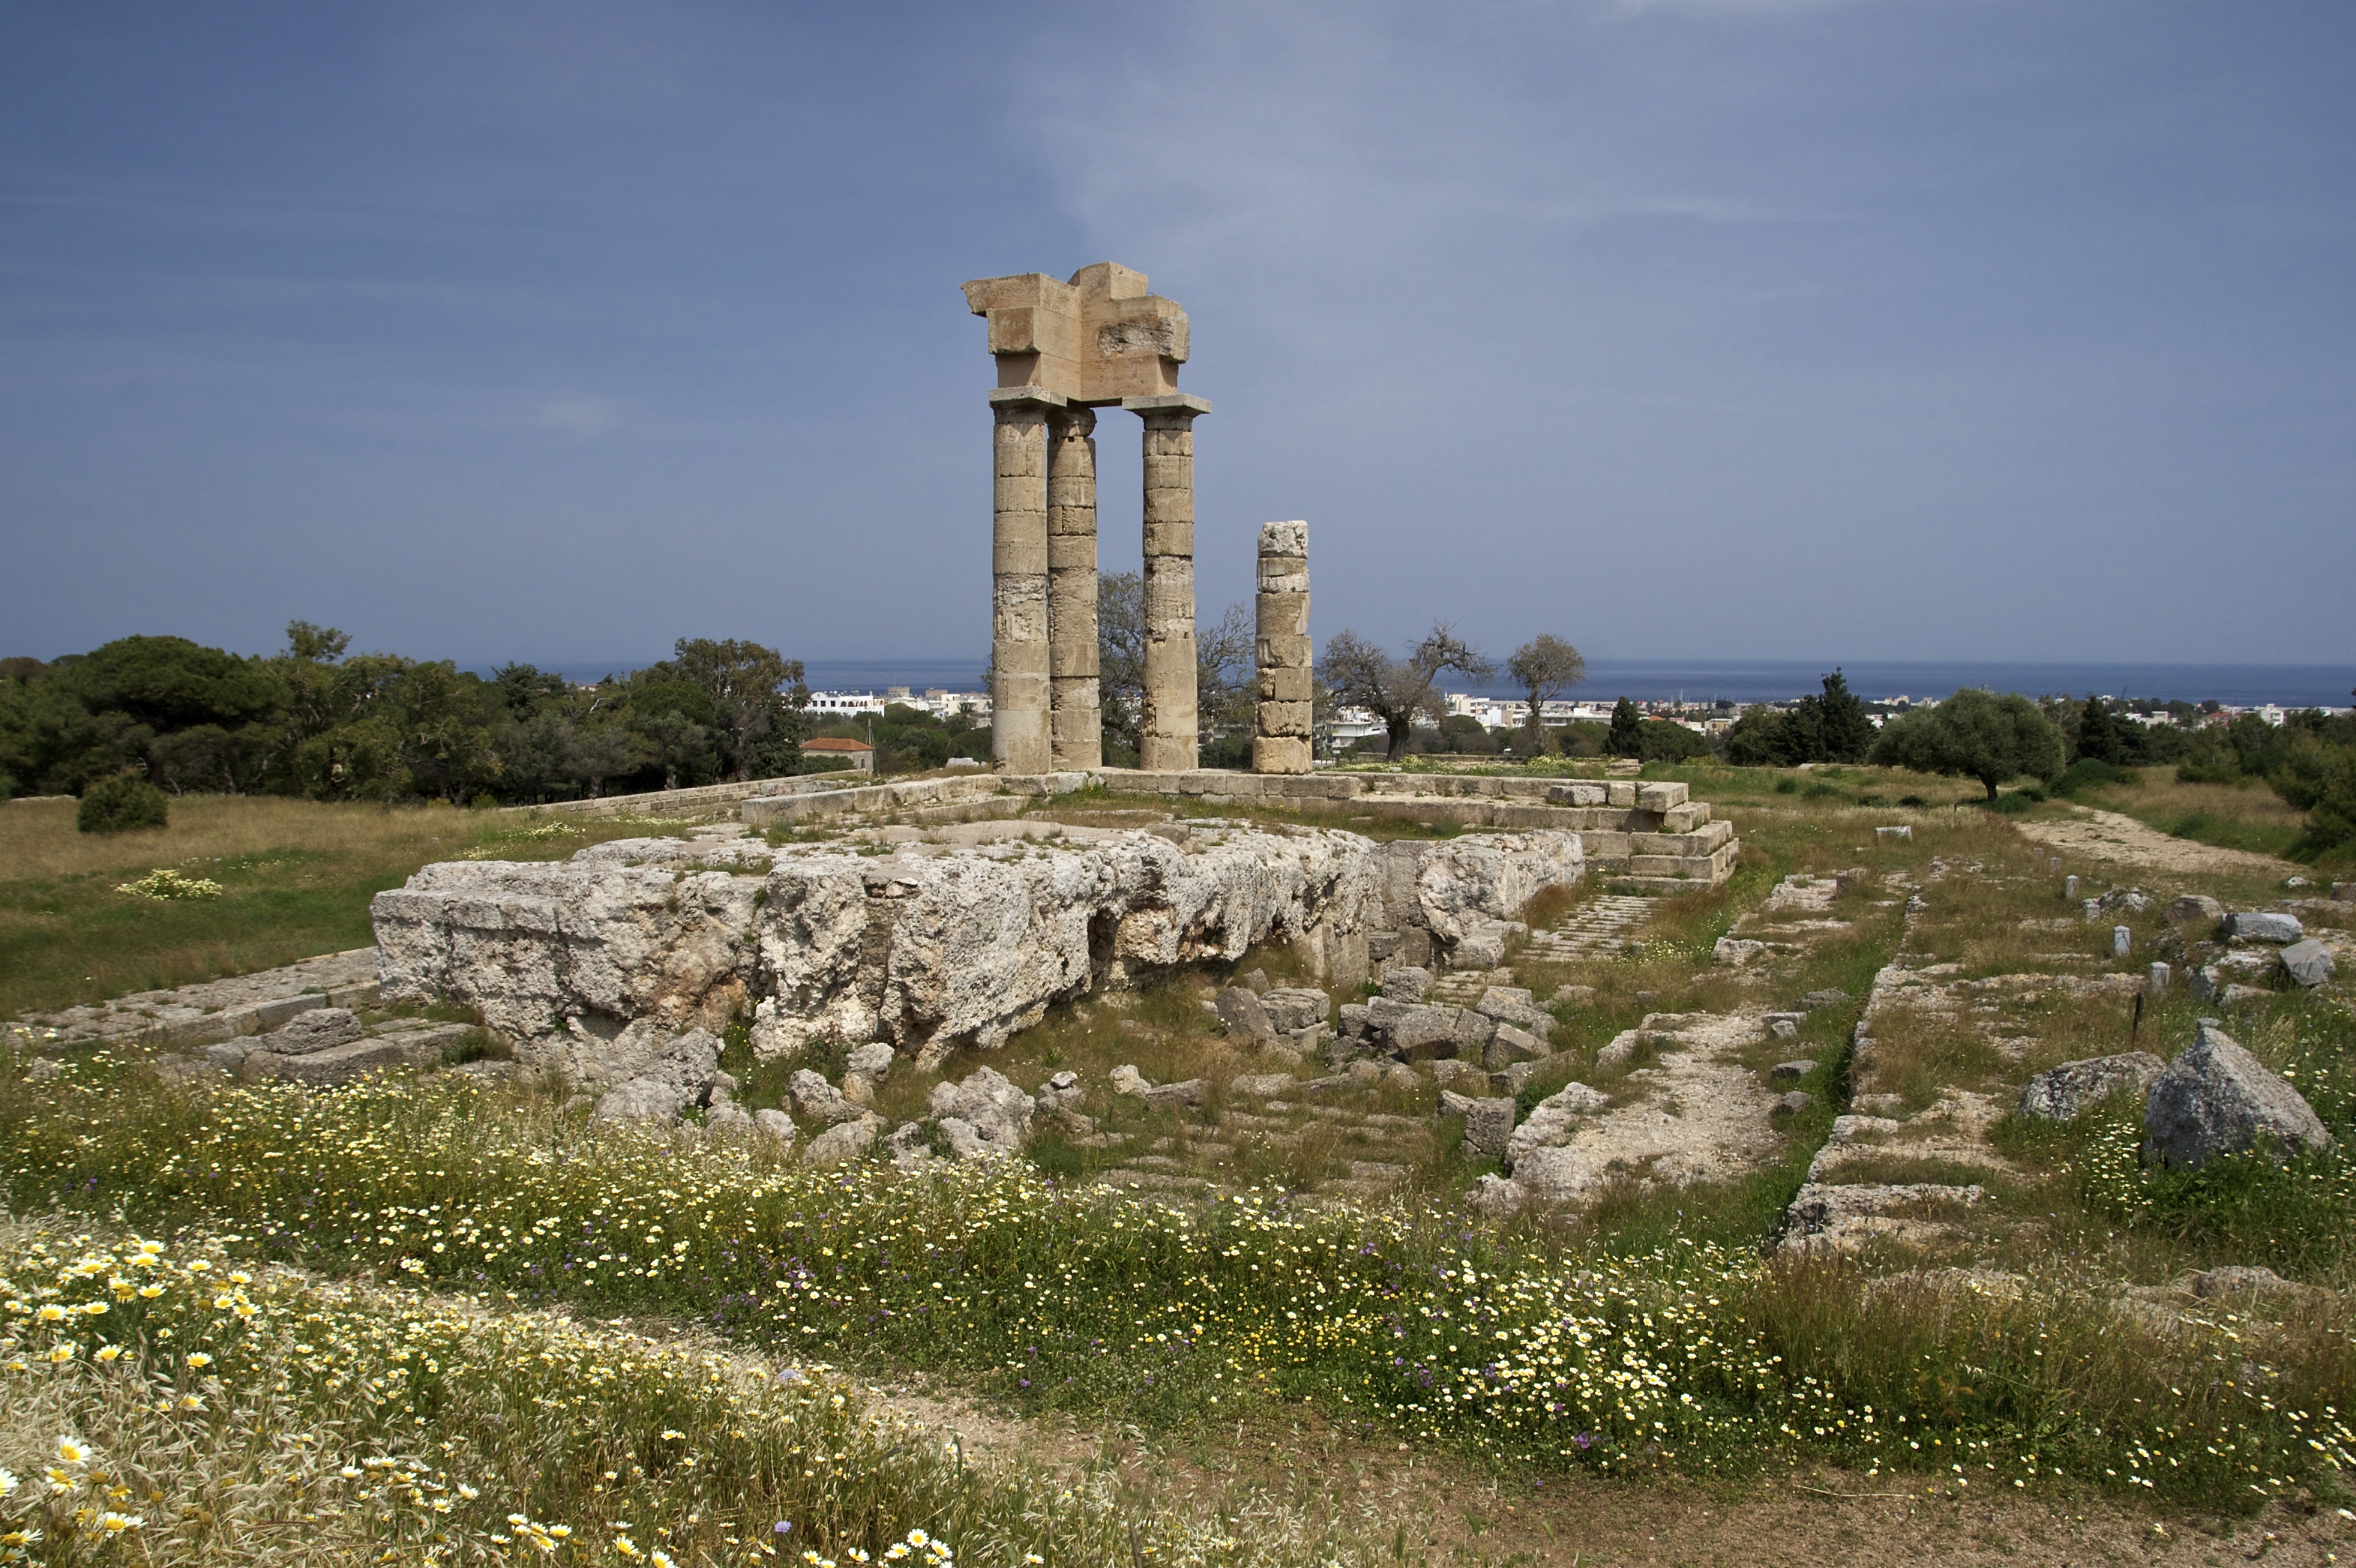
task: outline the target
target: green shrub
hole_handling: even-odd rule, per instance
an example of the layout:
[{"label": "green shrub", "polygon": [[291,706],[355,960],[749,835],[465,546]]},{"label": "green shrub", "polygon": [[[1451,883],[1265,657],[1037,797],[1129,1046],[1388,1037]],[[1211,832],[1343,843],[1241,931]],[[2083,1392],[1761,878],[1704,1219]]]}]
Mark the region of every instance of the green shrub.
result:
[{"label": "green shrub", "polygon": [[162,829],[167,825],[168,801],[160,790],[135,775],[124,774],[95,783],[84,793],[77,813],[77,828],[83,832],[109,833],[148,829]]},{"label": "green shrub", "polygon": [[2050,787],[2051,795],[2069,799],[2083,789],[2115,784],[2136,785],[2140,778],[2135,771],[2093,757],[2083,757],[2053,779]]},{"label": "green shrub", "polygon": [[2043,792],[2029,789],[2015,791],[2008,791],[1979,803],[1989,809],[2005,815],[2017,815],[2024,813],[2034,804],[2044,800]]},{"label": "green shrub", "polygon": [[1901,797],[1897,803],[1901,807],[1922,808],[1929,804],[1926,799],[1917,794],[1909,794]]},{"label": "green shrub", "polygon": [[1799,787],[1797,779],[1791,776],[1787,775],[1778,779],[1774,786],[1775,792],[1779,794],[1793,794],[1797,792]]}]

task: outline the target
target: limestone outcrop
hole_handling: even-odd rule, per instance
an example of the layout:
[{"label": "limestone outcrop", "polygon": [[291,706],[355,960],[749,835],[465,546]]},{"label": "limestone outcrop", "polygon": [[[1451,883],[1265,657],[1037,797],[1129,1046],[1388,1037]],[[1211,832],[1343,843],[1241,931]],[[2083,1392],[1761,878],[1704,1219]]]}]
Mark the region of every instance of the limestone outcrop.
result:
[{"label": "limestone outcrop", "polygon": [[898,846],[891,855],[866,856],[821,846],[777,850],[765,873],[756,854],[728,869],[698,869],[662,840],[601,845],[562,864],[467,862],[431,865],[373,902],[385,1001],[474,1005],[525,1066],[609,1088],[638,1076],[673,1036],[752,1014],[754,1050],[766,1059],[792,1056],[814,1039],[882,1043],[930,1067],[961,1045],[990,1048],[1039,1018],[1050,1003],[1193,962],[1231,962],[1262,941],[1287,940],[1343,975],[1363,971],[1370,918],[1410,918],[1443,947],[1512,915],[1539,888],[1577,878],[1584,865],[1577,833],[1545,831],[1382,846],[1348,832],[1202,822],[1040,843]]}]

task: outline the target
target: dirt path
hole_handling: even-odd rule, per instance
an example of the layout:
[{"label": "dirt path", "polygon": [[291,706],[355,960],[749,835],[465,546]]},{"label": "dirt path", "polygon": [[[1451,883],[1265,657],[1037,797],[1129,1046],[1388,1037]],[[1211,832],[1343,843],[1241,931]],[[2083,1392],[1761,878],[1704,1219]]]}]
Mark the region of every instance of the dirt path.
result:
[{"label": "dirt path", "polygon": [[946,1435],[954,1433],[975,1458],[1116,1466],[1130,1498],[1163,1506],[1203,1507],[1250,1491],[1298,1499],[1322,1517],[1348,1520],[1360,1533],[1387,1540],[1402,1531],[1408,1557],[1436,1564],[1500,1563],[1563,1568],[1774,1564],[1807,1568],[1904,1563],[1940,1568],[2118,1563],[2187,1565],[2261,1559],[2274,1564],[2322,1564],[2351,1554],[2356,1525],[2328,1505],[2312,1511],[2276,1503],[2254,1520],[2230,1520],[2136,1508],[2106,1497],[1976,1495],[1934,1475],[1869,1476],[1813,1467],[1717,1483],[1706,1478],[1615,1481],[1575,1475],[1505,1478],[1444,1455],[1340,1439],[1311,1412],[1287,1432],[1259,1424],[1247,1442],[1102,1432],[1066,1416],[1038,1423],[984,1412],[946,1388],[881,1390],[882,1402]]},{"label": "dirt path", "polygon": [[2066,821],[2021,821],[2016,825],[2026,836],[2068,854],[2161,870],[2192,873],[2232,871],[2287,875],[2301,869],[2287,862],[2256,853],[2209,845],[2170,836],[2129,816],[2092,808],[2073,807],[2073,817]]}]

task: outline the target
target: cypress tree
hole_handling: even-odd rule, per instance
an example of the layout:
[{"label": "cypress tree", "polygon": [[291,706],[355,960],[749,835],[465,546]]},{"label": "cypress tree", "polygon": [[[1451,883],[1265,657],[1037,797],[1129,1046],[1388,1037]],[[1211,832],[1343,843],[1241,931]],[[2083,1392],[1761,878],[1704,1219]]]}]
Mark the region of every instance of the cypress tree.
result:
[{"label": "cypress tree", "polygon": [[1823,677],[1823,690],[1819,708],[1821,760],[1838,762],[1862,762],[1869,753],[1878,734],[1861,701],[1848,690],[1843,672],[1837,667],[1835,671]]},{"label": "cypress tree", "polygon": [[1612,755],[1625,757],[1641,757],[1643,753],[1643,736],[1640,717],[1632,702],[1623,696],[1615,703],[1606,741],[1606,748]]}]

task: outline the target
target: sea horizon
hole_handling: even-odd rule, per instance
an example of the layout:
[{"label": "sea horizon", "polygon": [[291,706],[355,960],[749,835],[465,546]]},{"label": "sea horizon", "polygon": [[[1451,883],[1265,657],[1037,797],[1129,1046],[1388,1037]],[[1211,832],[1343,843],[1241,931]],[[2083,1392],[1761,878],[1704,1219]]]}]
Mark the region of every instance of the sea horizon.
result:
[{"label": "sea horizon", "polygon": [[[2141,663],[2123,661],[1859,660],[1839,662],[1852,693],[1869,702],[1945,697],[1965,685],[2034,696],[2097,694],[2125,700],[2218,702],[2231,706],[2349,707],[2356,682],[2356,664]],[[1575,699],[1755,703],[1790,700],[1816,691],[1835,663],[1806,660],[1599,659],[1590,660],[1587,679],[1564,695]],[[985,659],[816,659],[803,661],[811,690],[881,693],[892,686],[980,691]],[[644,667],[654,660],[594,661],[562,660],[540,666],[583,684]],[[1508,682],[1494,678],[1480,682],[1442,680],[1442,690],[1494,697],[1520,696]],[[475,672],[488,676],[492,666],[477,665]]]}]

